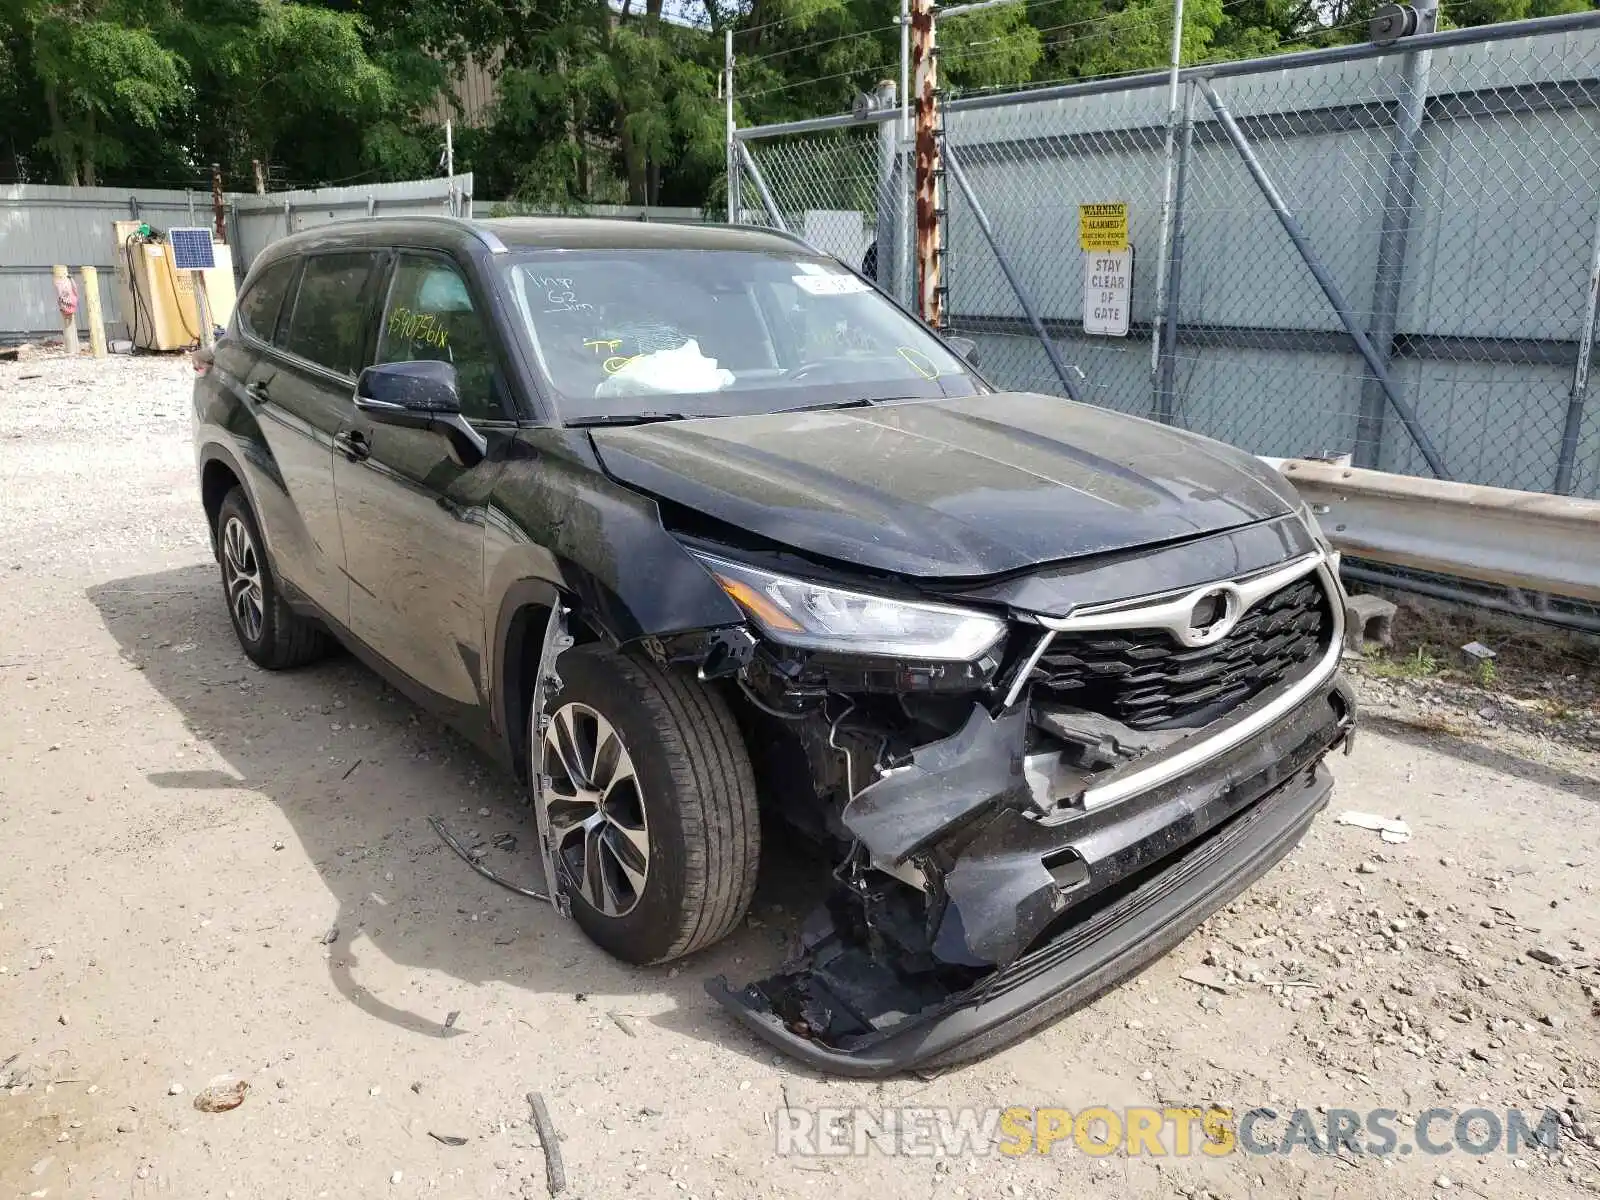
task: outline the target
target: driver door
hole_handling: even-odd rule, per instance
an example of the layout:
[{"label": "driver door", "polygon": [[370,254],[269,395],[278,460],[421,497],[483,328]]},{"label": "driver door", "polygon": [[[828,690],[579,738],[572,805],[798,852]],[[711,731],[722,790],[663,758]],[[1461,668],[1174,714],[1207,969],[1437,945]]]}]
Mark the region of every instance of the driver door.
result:
[{"label": "driver door", "polygon": [[502,380],[488,325],[463,273],[448,255],[404,250],[395,256],[382,307],[374,363],[443,360],[455,365],[463,413],[490,441],[490,454],[472,467],[464,464],[441,433],[376,423],[354,409],[335,441],[334,476],[350,586],[350,627],[358,639],[421,689],[420,698],[455,719],[470,721],[485,697],[483,586],[484,512],[500,469],[498,449],[509,435]]}]

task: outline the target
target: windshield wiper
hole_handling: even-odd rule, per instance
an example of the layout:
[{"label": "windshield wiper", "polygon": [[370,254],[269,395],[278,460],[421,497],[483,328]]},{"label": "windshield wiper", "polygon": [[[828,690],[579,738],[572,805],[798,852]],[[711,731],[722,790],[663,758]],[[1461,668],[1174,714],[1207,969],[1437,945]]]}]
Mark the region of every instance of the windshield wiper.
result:
[{"label": "windshield wiper", "polygon": [[822,410],[832,410],[874,406],[878,401],[872,398],[858,397],[837,401],[833,401],[784,409],[774,410],[774,415],[780,414]]},{"label": "windshield wiper", "polygon": [[619,414],[595,414],[568,420],[563,423],[570,427],[609,426],[639,424],[687,419],[686,414],[675,412],[650,412]]}]

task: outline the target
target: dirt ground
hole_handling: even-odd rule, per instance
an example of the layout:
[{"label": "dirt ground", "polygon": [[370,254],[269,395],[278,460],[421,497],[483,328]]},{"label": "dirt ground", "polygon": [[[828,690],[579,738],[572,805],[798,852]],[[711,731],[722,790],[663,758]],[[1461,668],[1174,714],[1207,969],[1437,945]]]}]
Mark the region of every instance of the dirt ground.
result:
[{"label": "dirt ground", "polygon": [[[513,784],[348,657],[277,676],[252,668],[234,642],[207,547],[188,438],[188,373],[181,360],[36,360],[0,369],[0,1197],[546,1196],[544,1160],[524,1096],[536,1089],[549,1101],[572,1197],[1058,1197],[1100,1185],[1138,1196],[1568,1196],[1600,1193],[1600,754],[1590,668],[1553,658],[1521,671],[1509,660],[1486,687],[1398,654],[1358,669],[1368,713],[1353,755],[1333,761],[1339,791],[1298,852],[1140,977],[1005,1052],[945,1074],[872,1083],[825,1078],[791,1064],[739,1030],[702,991],[706,976],[754,977],[778,962],[808,902],[803,865],[771,853],[751,921],[726,943],[672,969],[633,970],[607,958],[549,908],[492,886],[441,845],[424,819],[436,812],[472,842],[507,831],[532,844]],[[1145,1103],[1249,1108],[1554,1109],[1563,1115],[1557,1150],[1442,1155],[1090,1156],[1062,1142],[1051,1155],[779,1156],[773,1126],[784,1107],[1126,1106]],[[197,1112],[194,1095],[220,1074],[250,1082],[243,1105],[226,1113]],[[1346,808],[1405,818],[1414,836],[1403,845],[1334,820]],[[1204,967],[1225,992],[1183,979]]]}]

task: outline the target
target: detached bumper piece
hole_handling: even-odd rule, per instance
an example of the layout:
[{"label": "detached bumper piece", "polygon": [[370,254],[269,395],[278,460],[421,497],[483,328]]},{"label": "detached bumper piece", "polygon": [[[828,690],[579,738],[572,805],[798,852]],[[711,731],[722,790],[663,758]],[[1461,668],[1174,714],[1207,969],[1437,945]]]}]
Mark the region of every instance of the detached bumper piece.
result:
[{"label": "detached bumper piece", "polygon": [[707,984],[711,994],[760,1037],[814,1066],[841,1075],[877,1077],[921,1067],[946,1066],[990,1052],[1087,1002],[1159,957],[1288,854],[1328,799],[1333,782],[1320,759],[1352,730],[1355,709],[1347,688],[1332,680],[1281,722],[1182,778],[1071,820],[1049,823],[1028,818],[1010,790],[1001,787],[990,810],[962,828],[957,849],[928,848],[928,894],[880,875],[881,887],[855,877],[807,924],[801,956],[768,978],[736,990],[720,977]]}]

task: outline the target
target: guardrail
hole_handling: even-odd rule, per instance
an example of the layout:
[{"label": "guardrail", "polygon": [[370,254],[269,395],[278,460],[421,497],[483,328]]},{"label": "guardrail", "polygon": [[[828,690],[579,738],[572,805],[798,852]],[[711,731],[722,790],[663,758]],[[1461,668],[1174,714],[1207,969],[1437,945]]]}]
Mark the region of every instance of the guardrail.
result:
[{"label": "guardrail", "polygon": [[1592,602],[1600,602],[1600,501],[1414,477],[1302,459],[1265,459],[1289,479],[1316,513],[1325,534],[1342,554],[1395,566]]}]

